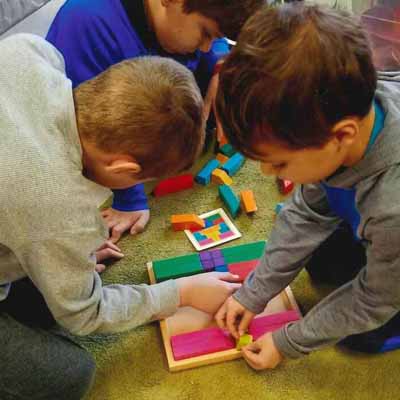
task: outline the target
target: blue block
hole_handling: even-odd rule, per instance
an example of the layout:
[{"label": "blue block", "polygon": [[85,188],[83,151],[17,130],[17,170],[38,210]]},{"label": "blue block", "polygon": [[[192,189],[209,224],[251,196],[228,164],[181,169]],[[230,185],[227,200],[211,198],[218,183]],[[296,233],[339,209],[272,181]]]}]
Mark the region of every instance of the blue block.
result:
[{"label": "blue block", "polygon": [[226,185],[220,185],[218,191],[219,189],[219,194],[229,211],[233,218],[236,218],[240,208],[240,203],[239,199],[233,191],[230,186]]},{"label": "blue block", "polygon": [[215,267],[215,271],[218,272],[229,272],[229,270],[227,266],[225,265],[221,266],[219,266]]},{"label": "blue block", "polygon": [[205,185],[209,184],[211,180],[211,174],[220,164],[219,160],[213,159],[208,162],[199,172],[195,177],[195,181],[200,184]]},{"label": "blue block", "polygon": [[223,164],[221,168],[230,176],[232,176],[240,169],[243,164],[245,160],[244,156],[240,153],[236,153],[228,160]]},{"label": "blue block", "polygon": [[277,202],[275,209],[275,213],[278,214],[279,214],[284,205],[284,203],[282,202],[278,203]]},{"label": "blue block", "polygon": [[220,152],[225,155],[229,157],[230,157],[235,154],[236,151],[234,149],[230,143],[226,144],[219,149]]},{"label": "blue block", "polygon": [[205,222],[205,228],[207,228],[213,226],[213,222],[209,220],[206,219]]},{"label": "blue block", "polygon": [[224,223],[220,223],[220,232],[223,233],[230,231],[230,228]]}]

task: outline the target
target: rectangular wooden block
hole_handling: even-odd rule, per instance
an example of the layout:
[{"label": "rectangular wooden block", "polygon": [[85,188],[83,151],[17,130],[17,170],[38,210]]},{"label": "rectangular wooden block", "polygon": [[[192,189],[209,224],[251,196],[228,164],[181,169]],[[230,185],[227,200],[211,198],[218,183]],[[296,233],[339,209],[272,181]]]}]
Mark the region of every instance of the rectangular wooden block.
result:
[{"label": "rectangular wooden block", "polygon": [[228,247],[221,249],[223,255],[226,262],[229,264],[237,262],[248,261],[250,260],[259,259],[263,254],[266,243],[265,241],[260,241],[256,242],[247,243],[242,245]]},{"label": "rectangular wooden block", "polygon": [[243,164],[245,160],[245,159],[243,155],[239,153],[235,153],[228,161],[223,164],[221,168],[231,177],[240,169]]},{"label": "rectangular wooden block", "polygon": [[184,276],[193,275],[199,273],[204,272],[201,263],[200,257],[196,254],[191,254],[193,255],[188,255],[166,259],[164,260],[154,261],[153,266],[154,275],[157,282],[160,282],[165,280],[172,279]]},{"label": "rectangular wooden block", "polygon": [[242,207],[245,212],[249,214],[249,213],[253,213],[257,211],[257,207],[253,191],[251,190],[245,190],[240,193]]},{"label": "rectangular wooden block", "polygon": [[171,223],[174,231],[178,231],[187,229],[191,230],[195,230],[204,228],[205,226],[205,222],[195,214],[179,214],[177,215],[172,215],[171,218]]},{"label": "rectangular wooden block", "polygon": [[215,168],[216,170],[220,164],[219,160],[213,159],[208,162],[200,171],[195,177],[195,181],[200,184],[205,185],[209,184],[211,179],[211,175]]},{"label": "rectangular wooden block", "polygon": [[233,349],[235,346],[235,340],[227,333],[218,328],[210,328],[202,330],[174,336],[171,337],[171,345],[174,358],[177,361],[185,359],[226,350]]},{"label": "rectangular wooden block", "polygon": [[240,208],[240,204],[239,199],[233,191],[230,186],[226,185],[220,185],[218,189],[219,190],[219,194],[229,211],[232,216],[232,217],[236,218]]},{"label": "rectangular wooden block", "polygon": [[194,184],[194,179],[192,174],[187,174],[179,176],[173,177],[160,181],[155,187],[152,192],[154,196],[158,197],[184,190],[192,188]]},{"label": "rectangular wooden block", "polygon": [[243,282],[251,271],[253,271],[257,266],[259,262],[259,258],[254,260],[245,261],[234,263],[228,264],[228,268],[231,273],[239,276],[240,277],[240,281]]}]

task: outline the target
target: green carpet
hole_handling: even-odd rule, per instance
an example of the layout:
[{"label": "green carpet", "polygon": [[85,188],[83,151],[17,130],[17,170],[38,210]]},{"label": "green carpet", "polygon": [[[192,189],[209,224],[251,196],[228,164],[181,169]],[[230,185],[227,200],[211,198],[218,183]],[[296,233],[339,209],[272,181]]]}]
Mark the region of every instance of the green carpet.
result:
[{"label": "green carpet", "polygon": [[[347,353],[336,348],[322,350],[300,360],[286,361],[273,371],[254,372],[242,359],[170,374],[167,369],[158,324],[154,323],[119,335],[85,337],[81,341],[95,356],[98,367],[96,381],[92,391],[88,397],[89,400],[124,400],[128,399],[151,400],[196,400],[225,399],[280,400],[297,399],[357,400],[400,399],[398,376],[400,369],[400,351],[376,356]],[[170,215],[176,213],[201,213],[221,207],[216,185],[205,187],[197,185],[194,189],[156,199],[150,198],[151,219],[146,231],[136,237],[125,236],[119,243],[125,255],[124,259],[113,264],[103,275],[103,283],[147,283],[146,261],[180,255],[194,251],[183,232],[172,232],[169,223]],[[272,178],[263,177],[255,163],[248,161],[234,178],[234,190],[238,193],[241,189],[253,188],[260,210],[251,218],[241,214],[234,222],[244,237],[226,244],[229,246],[267,238],[274,221],[274,206],[282,199]],[[313,287],[304,271],[291,286],[303,311],[309,310],[320,298],[328,293],[329,289]]]}]

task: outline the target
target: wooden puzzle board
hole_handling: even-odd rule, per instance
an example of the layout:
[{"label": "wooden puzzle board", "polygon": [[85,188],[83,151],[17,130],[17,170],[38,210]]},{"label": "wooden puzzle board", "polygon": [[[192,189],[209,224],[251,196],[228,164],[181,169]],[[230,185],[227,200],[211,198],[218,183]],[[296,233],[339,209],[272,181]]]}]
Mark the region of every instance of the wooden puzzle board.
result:
[{"label": "wooden puzzle board", "polygon": [[[242,357],[241,351],[234,349],[227,350],[195,357],[188,359],[176,361],[173,356],[170,339],[174,335],[195,331],[211,327],[216,325],[212,315],[203,312],[190,307],[182,307],[172,316],[160,321],[160,327],[168,364],[169,370],[173,372],[235,359]],[[284,311],[295,310],[301,315],[300,311],[290,288],[289,286],[286,289],[269,302],[264,312],[255,317],[268,315]],[[152,264],[150,261],[147,265],[151,285],[157,282],[153,272]]]}]

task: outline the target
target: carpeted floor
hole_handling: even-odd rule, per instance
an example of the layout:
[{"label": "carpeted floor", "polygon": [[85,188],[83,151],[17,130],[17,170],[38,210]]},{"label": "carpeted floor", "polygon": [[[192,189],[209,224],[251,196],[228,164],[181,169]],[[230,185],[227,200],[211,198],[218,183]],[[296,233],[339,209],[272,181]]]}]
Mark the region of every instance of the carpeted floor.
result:
[{"label": "carpeted floor", "polygon": [[[398,376],[400,369],[400,351],[374,356],[347,353],[336,348],[325,349],[300,360],[286,361],[275,370],[255,373],[242,359],[175,373],[169,373],[166,366],[158,325],[154,323],[119,335],[86,337],[81,341],[95,356],[98,366],[96,381],[88,400],[203,400],[218,399],[287,400],[291,399],[300,400],[365,400],[400,399]],[[147,231],[136,237],[125,236],[119,243],[125,255],[124,259],[113,264],[103,275],[103,283],[148,283],[146,261],[180,255],[194,251],[183,232],[175,233],[169,227],[169,216],[175,213],[202,213],[222,206],[215,184],[205,187],[196,185],[195,189],[156,199],[150,198],[151,218]],[[235,222],[243,237],[226,245],[228,246],[267,238],[273,224],[275,204],[282,199],[277,190],[274,180],[261,175],[255,163],[248,161],[234,178],[234,188],[236,192],[246,188],[253,189],[260,209],[253,218],[241,214]],[[304,312],[329,292],[329,288],[313,287],[304,271],[291,286],[298,302]],[[205,162],[204,156],[199,165]]]}]

